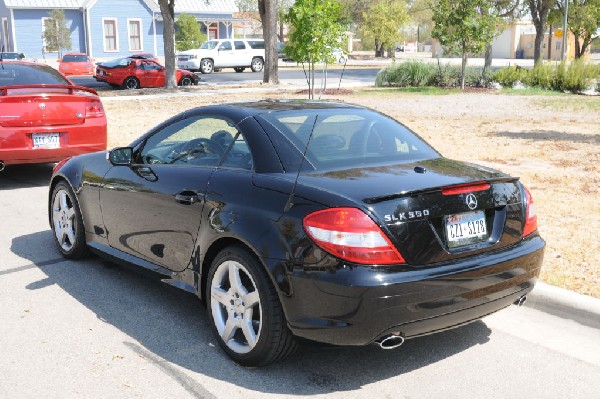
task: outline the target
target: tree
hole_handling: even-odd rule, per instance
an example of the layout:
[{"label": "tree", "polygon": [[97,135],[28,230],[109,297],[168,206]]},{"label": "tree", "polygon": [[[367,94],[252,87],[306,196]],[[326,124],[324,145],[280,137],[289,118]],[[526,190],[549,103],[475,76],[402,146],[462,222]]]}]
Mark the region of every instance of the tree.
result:
[{"label": "tree", "polygon": [[[520,13],[520,0],[492,0],[491,2],[493,9],[497,16],[499,18],[503,20],[512,20],[516,18]],[[486,45],[485,54],[484,69],[487,69],[491,67],[492,59],[492,46],[491,42]],[[497,29],[496,35],[501,33],[502,29]],[[489,9],[483,9],[482,12],[489,12]]]},{"label": "tree", "polygon": [[545,32],[549,13],[554,4],[555,0],[526,0],[529,6],[529,9],[536,32],[534,43],[534,65],[538,65],[541,61],[541,47]]},{"label": "tree", "polygon": [[176,27],[175,38],[176,47],[178,51],[183,51],[198,48],[206,39],[206,35],[200,31],[200,27],[195,18],[195,17],[189,14],[180,14],[175,24]]},{"label": "tree", "polygon": [[[594,39],[598,37],[597,33],[600,26],[600,0],[570,0],[568,10],[568,29],[573,33],[575,40],[575,58],[579,59],[583,56]],[[556,3],[560,13],[564,15],[564,4],[562,0],[558,0]]]},{"label": "tree", "polygon": [[[459,52],[462,57],[461,80],[461,89],[464,89],[465,71],[469,53],[479,53],[483,51],[486,45],[492,41],[496,31],[496,25],[498,20],[489,0],[441,0],[432,7],[433,13],[433,20],[435,24],[432,34],[442,45],[451,52]],[[485,9],[490,12],[481,12]]]},{"label": "tree", "polygon": [[398,0],[378,0],[370,4],[363,16],[362,30],[364,39],[371,40],[375,43],[375,57],[383,57],[386,48],[395,48],[396,43],[402,40],[401,28],[406,25],[409,19],[405,2]]},{"label": "tree", "polygon": [[332,49],[338,45],[342,32],[342,27],[339,21],[341,9],[338,0],[297,0],[286,15],[286,19],[290,24],[291,32],[285,50],[287,56],[302,63],[304,69],[304,62],[308,63],[309,70],[306,74],[309,91],[309,98],[314,98],[315,64],[322,62],[328,63],[333,61]]},{"label": "tree", "polygon": [[71,39],[70,30],[66,25],[66,18],[63,10],[58,9],[48,12],[48,19],[44,21],[43,39],[45,44],[45,51],[58,52],[58,57],[62,59],[62,49],[71,50]]},{"label": "tree", "polygon": [[259,13],[261,18],[265,48],[265,57],[263,77],[263,82],[275,84],[279,83],[278,72],[277,35],[278,5],[277,0],[258,0],[258,5]]},{"label": "tree", "polygon": [[175,4],[175,0],[158,0],[163,20],[163,31],[164,51],[165,57],[166,81],[165,86],[168,88],[172,88],[177,87],[175,59],[175,15],[174,10]]}]

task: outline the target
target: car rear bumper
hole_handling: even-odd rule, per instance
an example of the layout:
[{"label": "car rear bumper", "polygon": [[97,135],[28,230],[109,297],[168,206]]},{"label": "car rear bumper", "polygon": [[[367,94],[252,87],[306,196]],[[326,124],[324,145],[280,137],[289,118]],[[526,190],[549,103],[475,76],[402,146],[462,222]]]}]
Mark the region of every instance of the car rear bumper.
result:
[{"label": "car rear bumper", "polygon": [[[86,119],[86,124],[32,128],[0,128],[0,161],[6,165],[17,164],[43,163],[56,162],[71,156],[105,150],[107,145],[107,133],[106,120],[102,118]],[[60,146],[57,148],[33,147],[32,133],[59,133]]]},{"label": "car rear bumper", "polygon": [[289,295],[280,295],[290,328],[295,335],[316,341],[339,345],[365,345],[390,334],[401,335],[406,338],[429,334],[469,323],[508,306],[533,289],[541,268],[545,243],[538,235],[498,251],[420,269],[395,270],[349,265],[335,271],[312,271],[307,267],[295,271],[288,277]]}]

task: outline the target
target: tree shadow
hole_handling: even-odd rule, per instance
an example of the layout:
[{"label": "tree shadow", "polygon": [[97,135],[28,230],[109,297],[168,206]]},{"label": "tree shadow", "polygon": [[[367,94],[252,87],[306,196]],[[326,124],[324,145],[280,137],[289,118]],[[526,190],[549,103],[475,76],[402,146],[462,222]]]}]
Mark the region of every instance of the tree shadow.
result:
[{"label": "tree shadow", "polygon": [[0,272],[0,277],[29,268],[38,268],[47,276],[43,279],[26,285],[27,290],[39,290],[55,284],[90,310],[102,321],[110,324],[132,338],[124,343],[134,352],[154,363],[163,373],[177,381],[193,396],[212,396],[190,375],[178,369],[175,365],[209,377],[229,382],[253,391],[283,395],[312,395],[340,391],[355,391],[367,385],[413,371],[445,359],[470,348],[488,342],[491,331],[483,322],[479,321],[457,329],[407,341],[400,349],[384,351],[373,345],[365,347],[337,347],[303,343],[296,354],[287,360],[261,369],[243,368],[232,362],[221,350],[212,334],[205,308],[194,296],[96,257],[77,262],[63,259],[54,247],[51,231],[47,230],[14,238],[11,247],[13,253],[32,262],[30,265]]},{"label": "tree shadow", "polygon": [[506,132],[508,131],[494,132],[488,135],[502,137],[513,139],[520,139],[540,141],[561,141],[581,143],[600,144],[600,135],[596,135],[580,133],[567,133],[556,131],[541,131],[519,132]]},{"label": "tree shadow", "polygon": [[7,166],[0,174],[0,190],[9,190],[13,189],[34,187],[47,186],[52,175],[52,170],[55,164],[51,163],[49,164],[36,164],[14,165]]}]

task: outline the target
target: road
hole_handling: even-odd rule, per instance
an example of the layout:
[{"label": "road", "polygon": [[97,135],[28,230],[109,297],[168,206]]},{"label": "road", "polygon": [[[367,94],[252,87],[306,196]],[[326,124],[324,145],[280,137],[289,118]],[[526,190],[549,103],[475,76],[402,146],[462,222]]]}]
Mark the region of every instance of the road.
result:
[{"label": "road", "polygon": [[[374,85],[375,78],[380,68],[355,68],[349,67],[344,71],[341,69],[330,69],[328,72],[328,87],[337,87],[343,71],[342,83],[352,83],[356,85],[367,84]],[[256,84],[262,82],[263,73],[254,73],[247,70],[243,73],[235,73],[230,69],[226,69],[221,72],[216,72],[208,75],[198,74],[201,78],[201,83],[214,85],[233,84]],[[279,69],[280,82],[284,84],[294,83],[299,84],[305,84],[306,80],[302,69]],[[93,77],[83,76],[75,76],[70,78],[77,84],[98,89],[103,89],[112,90],[108,84],[101,82],[97,82]],[[317,74],[318,84],[322,75],[322,71]]]},{"label": "road", "polygon": [[162,398],[166,397],[241,398],[308,397],[349,398],[599,398],[600,391],[600,331],[577,323],[528,308],[512,307],[468,326],[439,334],[408,341],[398,350],[383,351],[376,347],[344,348],[303,345],[297,355],[287,361],[262,369],[246,369],[233,364],[217,347],[201,304],[192,296],[95,257],[77,262],[64,260],[54,247],[47,217],[47,184],[53,165],[10,167],[0,174],[0,260],[0,398],[61,397]]}]

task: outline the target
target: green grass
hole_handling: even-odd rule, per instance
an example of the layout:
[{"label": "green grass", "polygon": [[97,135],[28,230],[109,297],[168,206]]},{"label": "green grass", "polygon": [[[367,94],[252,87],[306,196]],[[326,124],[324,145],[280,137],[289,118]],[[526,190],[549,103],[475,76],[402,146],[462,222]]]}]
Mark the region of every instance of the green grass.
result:
[{"label": "green grass", "polygon": [[391,96],[397,94],[412,93],[426,95],[443,95],[463,93],[460,89],[449,89],[437,87],[424,86],[426,87],[417,87],[395,88],[364,89],[357,92],[358,95],[362,95],[367,96],[375,94],[380,95],[386,95]]},{"label": "green grass", "polygon": [[520,95],[530,95],[551,96],[569,96],[566,94],[555,91],[548,90],[537,88],[531,88],[518,89],[507,88],[503,88],[497,93],[501,94]]}]

